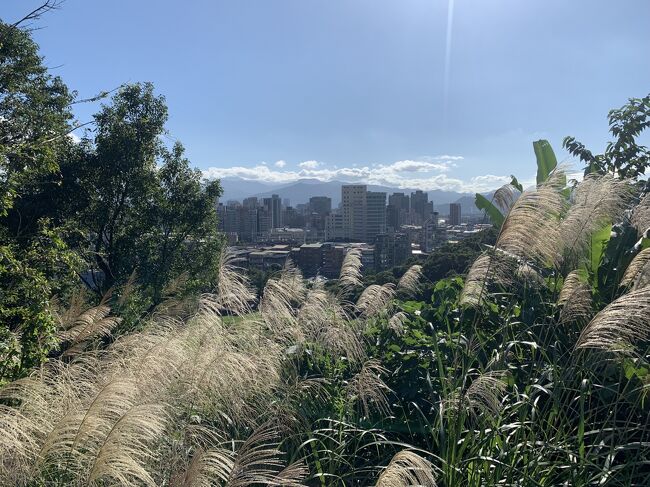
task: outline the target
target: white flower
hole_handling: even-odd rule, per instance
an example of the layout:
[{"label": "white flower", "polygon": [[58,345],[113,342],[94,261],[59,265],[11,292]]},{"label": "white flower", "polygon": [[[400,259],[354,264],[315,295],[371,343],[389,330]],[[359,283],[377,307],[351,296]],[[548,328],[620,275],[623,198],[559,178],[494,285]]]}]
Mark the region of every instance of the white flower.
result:
[{"label": "white flower", "polygon": [[420,316],[421,315],[421,311],[419,310],[417,310],[414,312],[416,316]]}]

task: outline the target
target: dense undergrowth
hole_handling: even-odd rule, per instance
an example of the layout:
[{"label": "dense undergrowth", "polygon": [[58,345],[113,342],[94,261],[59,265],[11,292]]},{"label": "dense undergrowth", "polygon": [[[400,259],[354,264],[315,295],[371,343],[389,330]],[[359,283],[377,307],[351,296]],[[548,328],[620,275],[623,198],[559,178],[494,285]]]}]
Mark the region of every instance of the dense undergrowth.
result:
[{"label": "dense undergrowth", "polygon": [[259,303],[233,257],[223,253],[217,288],[194,305],[163,304],[137,333],[125,334],[105,347],[102,340],[119,322],[105,305],[61,315],[59,337],[64,344],[59,355],[27,377],[5,385],[0,391],[1,471],[4,485],[459,485],[648,485],[650,444],[648,389],[650,321],[650,249],[647,232],[650,222],[650,197],[639,194],[634,185],[610,176],[590,176],[567,192],[564,175],[557,169],[542,183],[512,202],[495,243],[475,261],[464,281],[460,276],[436,282],[430,302],[411,300],[423,287],[420,268],[414,265],[396,285],[369,285],[354,304],[346,299],[361,282],[359,255],[351,251],[344,262],[338,296],[305,280],[292,266],[268,281]]}]

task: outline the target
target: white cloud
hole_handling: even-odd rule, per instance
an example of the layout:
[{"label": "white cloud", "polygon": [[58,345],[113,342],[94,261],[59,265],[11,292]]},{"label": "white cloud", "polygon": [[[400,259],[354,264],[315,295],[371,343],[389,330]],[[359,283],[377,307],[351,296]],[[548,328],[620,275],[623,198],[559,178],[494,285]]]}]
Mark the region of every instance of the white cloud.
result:
[{"label": "white cloud", "polygon": [[274,165],[277,169],[261,163],[253,167],[236,166],[224,168],[212,167],[204,171],[204,176],[208,179],[233,177],[269,183],[290,183],[305,178],[317,179],[324,182],[336,180],[353,183],[384,185],[399,188],[410,188],[426,190],[437,189],[464,192],[482,192],[492,190],[510,181],[510,177],[490,174],[463,179],[451,177],[449,173],[456,165],[454,161],[463,160],[462,156],[438,156],[434,158],[421,158],[421,160],[401,160],[391,164],[361,165],[327,168],[323,163],[316,161],[305,161],[299,164],[299,170],[289,170],[276,162]]},{"label": "white cloud", "polygon": [[432,172],[430,171],[443,172],[448,171],[452,165],[450,162],[443,162],[435,163],[423,161],[404,160],[402,161],[398,161],[388,166],[384,166],[380,165],[379,167],[385,167],[390,169],[395,172]]},{"label": "white cloud", "polygon": [[464,158],[463,156],[458,156],[446,155],[447,154],[443,155],[436,156],[430,159],[437,160],[458,161],[465,159]]},{"label": "white cloud", "polygon": [[283,160],[279,160],[275,162],[274,165],[275,166],[279,168],[284,168],[286,166],[286,162]]},{"label": "white cloud", "polygon": [[309,170],[310,169],[315,169],[321,165],[322,164],[317,161],[313,160],[308,160],[310,161],[305,161],[298,164],[299,167]]},{"label": "white cloud", "polygon": [[81,142],[81,138],[76,134],[74,132],[70,132],[68,135],[68,137],[74,142],[72,143],[78,144]]}]

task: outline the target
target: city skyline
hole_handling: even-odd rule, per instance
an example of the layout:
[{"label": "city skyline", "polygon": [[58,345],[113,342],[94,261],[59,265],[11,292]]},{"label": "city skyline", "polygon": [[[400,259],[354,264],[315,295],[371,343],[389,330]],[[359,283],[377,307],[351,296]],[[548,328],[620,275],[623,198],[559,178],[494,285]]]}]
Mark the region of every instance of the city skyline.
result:
[{"label": "city skyline", "polygon": [[446,212],[437,211],[427,192],[416,190],[408,194],[398,192],[390,194],[371,190],[365,185],[341,185],[341,203],[334,208],[330,197],[319,195],[310,196],[308,203],[300,203],[292,206],[289,198],[281,198],[276,194],[261,198],[255,196],[218,202],[219,229],[227,236],[230,245],[282,243],[356,242],[370,244],[394,245],[396,241],[412,244],[410,233],[417,230],[418,240],[422,241],[417,250],[431,250],[435,241],[442,242],[439,224],[443,223],[446,227],[455,228],[467,223],[484,223],[485,219],[480,213],[471,213],[463,219],[461,203],[451,203]]}]

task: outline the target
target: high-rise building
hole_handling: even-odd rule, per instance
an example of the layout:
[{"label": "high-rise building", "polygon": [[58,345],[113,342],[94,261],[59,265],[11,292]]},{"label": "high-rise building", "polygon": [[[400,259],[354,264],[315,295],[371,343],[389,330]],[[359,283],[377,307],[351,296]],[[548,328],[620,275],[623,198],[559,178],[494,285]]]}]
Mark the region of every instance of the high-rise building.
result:
[{"label": "high-rise building", "polygon": [[399,211],[397,207],[389,203],[386,208],[386,216],[387,232],[394,232],[399,229],[400,225]]},{"label": "high-rise building", "polygon": [[273,194],[271,198],[263,198],[263,204],[265,208],[268,212],[270,217],[270,228],[280,228],[282,225],[282,206],[281,201],[279,195]]},{"label": "high-rise building", "polygon": [[413,223],[421,224],[430,218],[430,217],[433,212],[433,202],[428,202],[428,194],[420,190],[415,191],[417,192],[411,193],[410,204],[411,211],[416,221]]},{"label": "high-rise building", "polygon": [[387,216],[387,227],[389,231],[399,231],[400,226],[408,223],[408,216],[410,208],[410,200],[409,196],[402,193],[393,193],[388,197]]},{"label": "high-rise building", "polygon": [[258,230],[257,210],[256,206],[251,208],[244,206],[237,209],[239,214],[238,223],[238,229],[237,231],[240,241],[248,242],[252,242],[256,241]]},{"label": "high-rise building", "polygon": [[272,227],[272,223],[271,212],[265,207],[260,207],[257,211],[257,223],[258,239],[263,239],[267,236],[270,231]]},{"label": "high-rise building", "polygon": [[343,222],[344,238],[351,241],[362,242],[366,239],[366,208],[367,202],[366,197],[367,187],[364,185],[342,185],[342,208]]},{"label": "high-rise building", "polygon": [[217,208],[218,222],[218,227],[222,232],[227,233],[236,233],[238,229],[238,216],[237,207],[233,205],[227,205],[219,204]]},{"label": "high-rise building", "polygon": [[282,214],[283,212],[282,221],[283,225],[287,227],[294,228],[301,228],[305,227],[306,223],[305,216],[299,213],[294,207],[288,206],[283,209]]},{"label": "high-rise building", "polygon": [[449,224],[453,226],[458,225],[460,225],[461,221],[461,205],[458,203],[451,203],[450,206],[450,217]]},{"label": "high-rise building", "polygon": [[344,222],[342,213],[337,211],[333,212],[325,216],[325,241],[339,241],[345,239]]},{"label": "high-rise building", "polygon": [[366,229],[364,242],[373,243],[377,235],[386,233],[386,192],[380,192],[366,191],[366,216],[365,221]]},{"label": "high-rise building", "polygon": [[401,210],[405,210],[408,211],[410,207],[410,200],[409,196],[402,193],[392,193],[388,198],[389,204],[394,206]]},{"label": "high-rise building", "polygon": [[243,206],[246,208],[252,208],[256,209],[259,205],[257,197],[248,197],[243,200]]},{"label": "high-rise building", "polygon": [[314,196],[309,199],[309,204],[310,212],[318,214],[324,216],[331,212],[332,204],[331,198],[324,196]]}]

